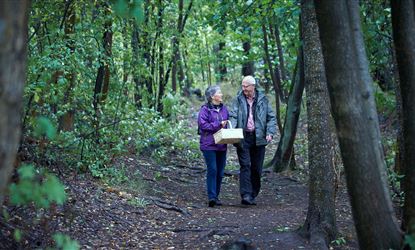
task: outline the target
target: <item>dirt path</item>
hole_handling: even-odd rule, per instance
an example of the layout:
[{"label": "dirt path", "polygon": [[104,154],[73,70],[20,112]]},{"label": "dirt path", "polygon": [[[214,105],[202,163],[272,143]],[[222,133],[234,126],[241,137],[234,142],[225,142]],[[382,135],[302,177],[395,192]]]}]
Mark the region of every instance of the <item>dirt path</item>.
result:
[{"label": "dirt path", "polygon": [[[54,171],[61,173],[60,178],[68,188],[69,200],[64,206],[40,213],[44,216],[37,220],[33,209],[5,206],[10,218],[6,221],[0,218],[0,249],[24,249],[43,248],[53,245],[50,235],[56,232],[62,232],[77,240],[83,249],[308,249],[312,249],[307,241],[297,235],[295,231],[305,220],[308,201],[308,193],[307,184],[300,180],[299,173],[277,174],[265,169],[263,175],[262,191],[258,197],[256,206],[246,206],[240,204],[237,164],[235,148],[229,146],[227,168],[221,195],[223,205],[212,208],[207,207],[205,180],[206,171],[202,157],[194,162],[183,162],[181,152],[171,156],[168,164],[158,164],[154,160],[142,155],[132,155],[121,158],[115,164],[115,168],[123,168],[128,178],[121,184],[104,184],[100,181],[89,176],[80,175],[70,171]],[[348,199],[344,185],[340,185],[338,194],[336,208],[337,224],[339,232],[338,244],[333,243],[331,249],[358,249]],[[16,242],[13,238],[13,232],[16,227],[24,232],[22,241]],[[266,158],[271,157],[276,147],[275,142],[267,150]]]}]

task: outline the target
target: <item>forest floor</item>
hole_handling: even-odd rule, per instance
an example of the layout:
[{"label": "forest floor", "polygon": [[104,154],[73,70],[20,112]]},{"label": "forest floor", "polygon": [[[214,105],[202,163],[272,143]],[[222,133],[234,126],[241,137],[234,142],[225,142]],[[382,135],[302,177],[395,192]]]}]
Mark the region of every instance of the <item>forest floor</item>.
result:
[{"label": "forest floor", "polygon": [[[128,175],[123,185],[115,185],[67,170],[60,170],[60,178],[67,187],[68,199],[65,205],[42,212],[38,219],[34,218],[34,209],[18,207],[4,206],[10,217],[8,221],[0,220],[0,249],[23,249],[44,248],[53,244],[50,235],[56,232],[61,232],[78,241],[82,249],[313,249],[306,240],[295,233],[305,220],[308,203],[308,189],[306,181],[298,175],[297,171],[277,173],[265,168],[262,179],[262,191],[258,197],[256,206],[241,205],[240,200],[236,152],[234,148],[229,146],[226,174],[223,183],[221,194],[222,205],[210,209],[207,205],[205,181],[206,170],[202,157],[192,162],[183,161],[182,152],[172,155],[169,163],[163,164],[158,163],[148,156],[132,154],[118,159],[116,163]],[[331,249],[358,249],[348,197],[344,181],[339,184],[336,206],[338,236],[337,241],[331,244]],[[17,243],[13,238],[13,232],[16,227],[23,231],[22,240]],[[275,152],[276,141],[267,147],[267,158]],[[237,246],[242,248],[231,248]]]}]

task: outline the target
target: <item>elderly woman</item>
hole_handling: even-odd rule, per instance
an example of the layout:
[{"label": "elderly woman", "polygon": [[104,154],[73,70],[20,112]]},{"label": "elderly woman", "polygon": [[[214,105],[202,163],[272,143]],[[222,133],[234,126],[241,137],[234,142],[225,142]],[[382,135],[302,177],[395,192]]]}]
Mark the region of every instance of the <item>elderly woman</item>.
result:
[{"label": "elderly woman", "polygon": [[206,89],[205,94],[207,101],[200,109],[198,117],[198,122],[200,138],[200,148],[204,156],[207,167],[207,185],[208,203],[209,207],[213,207],[216,205],[223,205],[219,199],[219,195],[226,162],[226,158],[227,144],[215,144],[213,134],[222,128],[226,126],[228,118],[228,111],[226,107],[222,102],[222,97],[223,95],[219,86],[211,86]]}]

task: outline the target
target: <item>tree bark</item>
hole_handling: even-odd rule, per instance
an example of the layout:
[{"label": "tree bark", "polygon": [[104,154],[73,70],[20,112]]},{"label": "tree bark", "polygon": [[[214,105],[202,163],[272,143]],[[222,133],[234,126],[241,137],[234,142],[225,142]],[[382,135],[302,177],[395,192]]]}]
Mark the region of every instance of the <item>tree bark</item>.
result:
[{"label": "tree bark", "polygon": [[[242,65],[242,72],[241,72],[243,76],[251,75],[253,76],[255,72],[254,62],[248,57],[250,57],[250,53],[251,45],[250,40],[244,40],[246,41],[242,41],[242,46],[244,51],[245,59]],[[245,27],[245,32],[247,32],[249,36],[250,38],[251,36],[251,28],[249,27]]]},{"label": "tree bark", "polygon": [[270,72],[271,78],[273,83],[275,94],[276,113],[277,123],[279,130],[279,131],[283,131],[280,116],[280,99],[283,95],[282,96],[281,85],[281,80],[278,74],[279,74],[278,69],[273,69],[272,63],[268,47],[268,37],[266,28],[264,23],[262,23],[263,42],[264,46],[265,57],[266,63]]},{"label": "tree bark", "polygon": [[297,128],[297,126],[301,109],[302,95],[304,90],[303,67],[303,55],[302,48],[300,48],[298,52],[297,60],[296,65],[293,76],[292,81],[290,92],[288,99],[287,108],[283,129],[281,131],[281,137],[275,154],[268,166],[272,166],[275,172],[281,172],[287,170],[289,166],[294,166],[294,153],[293,149]]},{"label": "tree bark", "polygon": [[307,115],[309,174],[309,200],[307,216],[304,224],[301,230],[303,234],[309,238],[311,245],[317,249],[328,249],[331,241],[335,239],[336,233],[335,200],[335,174],[333,162],[334,157],[332,136],[330,122],[331,118],[329,96],[327,88],[327,82],[325,74],[324,64],[313,0],[303,0],[301,3],[301,15],[300,20],[301,24],[302,42],[304,50],[304,78],[307,95]]},{"label": "tree bark", "polygon": [[[273,14],[272,21],[271,23],[270,21],[270,28],[271,34],[273,34],[276,44],[278,53],[279,65],[279,66],[281,73],[281,78],[282,80],[286,80],[288,79],[285,67],[285,64],[283,55],[283,51],[281,42],[279,28],[276,19],[275,14]],[[274,26],[275,28],[272,27]]]},{"label": "tree bark", "polygon": [[[109,57],[111,56],[112,38],[113,34],[111,29],[112,29],[112,20],[107,20],[104,24],[104,31],[102,39],[102,43],[103,49],[102,53],[104,58],[100,61],[100,65],[98,69],[97,74],[94,90],[93,97],[93,104],[95,117],[94,122],[94,127],[96,131],[96,138],[98,141],[99,135],[98,130],[100,126],[100,112],[101,114],[100,106],[103,101],[106,97],[108,92],[110,73],[109,64]],[[109,14],[109,7],[105,3],[103,6],[105,9],[104,13],[107,15]]]},{"label": "tree bark", "polygon": [[[161,113],[162,113],[163,109],[162,99],[164,95],[166,85],[167,81],[164,80],[164,52],[162,40],[160,40],[158,46],[159,51],[158,52],[159,59],[158,62],[159,84],[157,102],[157,111]],[[162,32],[163,24],[163,13],[164,9],[162,0],[158,0],[157,24],[157,32]]]},{"label": "tree bark", "polygon": [[[180,44],[180,39],[183,32],[186,21],[190,13],[193,4],[193,0],[191,0],[186,11],[185,15],[183,17],[183,0],[179,0],[178,8],[179,14],[177,22],[177,28],[176,33],[177,34],[173,35],[172,42],[172,64],[171,68],[172,76],[172,89],[173,93],[176,93],[177,89],[177,66],[178,60],[180,60],[179,50]],[[166,82],[168,78],[169,77],[166,77]]]},{"label": "tree bark", "polygon": [[28,36],[28,15],[29,1],[19,0],[13,1],[0,1],[0,37],[0,205],[3,204],[5,194],[7,189],[10,176],[13,170],[13,165],[18,146],[21,130],[21,123],[22,103],[23,89],[26,79],[27,42]]},{"label": "tree bark", "polygon": [[[64,24],[64,31],[66,36],[67,42],[67,46],[73,54],[75,50],[75,45],[71,37],[75,32],[75,25],[76,17],[75,8],[73,5],[70,9],[71,1],[67,1],[66,5],[68,9],[65,10],[64,18],[62,20],[62,24]],[[72,131],[74,129],[75,109],[71,108],[65,112],[59,120],[59,126],[58,130],[68,131]],[[73,99],[72,94],[74,86],[75,88],[76,78],[76,74],[74,71],[64,76],[68,83],[68,85],[65,91],[63,103],[64,105],[68,104],[70,105]],[[62,70],[59,76],[59,71],[58,70],[56,80],[63,74]]]},{"label": "tree bark", "polygon": [[179,30],[182,25],[183,17],[183,0],[179,0],[178,8],[179,16],[178,14],[177,27],[176,33],[177,34],[173,35],[172,42],[173,51],[172,62],[173,60],[172,69],[172,90],[175,94],[177,90],[177,76],[176,78],[177,72],[177,62],[179,59]]},{"label": "tree bark", "polygon": [[331,103],[347,179],[348,190],[350,195],[353,215],[357,232],[359,243],[361,249],[396,249],[400,248],[401,235],[395,217],[386,180],[385,165],[378,121],[371,80],[361,31],[359,15],[359,6],[357,0],[343,1],[321,0],[315,1],[317,18],[325,63],[325,67]]},{"label": "tree bark", "polygon": [[139,110],[142,106],[142,94],[141,90],[142,88],[139,75],[138,66],[139,62],[138,59],[140,58],[139,49],[139,33],[138,26],[136,22],[133,22],[133,29],[131,38],[132,58],[132,70],[134,85],[134,99],[135,105]]},{"label": "tree bark", "polygon": [[391,0],[392,14],[393,36],[394,40],[399,74],[402,103],[403,119],[403,148],[404,148],[402,165],[405,174],[404,181],[405,200],[404,207],[402,227],[408,234],[415,234],[415,144],[415,4],[413,0]]}]

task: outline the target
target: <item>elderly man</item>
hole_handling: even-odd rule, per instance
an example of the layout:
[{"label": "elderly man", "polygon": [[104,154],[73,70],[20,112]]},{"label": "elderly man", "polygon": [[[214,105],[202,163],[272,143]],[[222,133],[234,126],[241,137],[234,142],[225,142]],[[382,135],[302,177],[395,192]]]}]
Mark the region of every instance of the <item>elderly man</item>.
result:
[{"label": "elderly man", "polygon": [[230,122],[237,128],[242,128],[244,132],[244,138],[240,143],[236,144],[238,158],[240,166],[240,187],[241,203],[245,205],[256,205],[255,199],[260,192],[261,182],[261,176],[265,153],[265,146],[272,141],[273,136],[276,131],[276,120],[275,115],[265,94],[256,89],[256,82],[254,76],[245,76],[242,81],[242,90],[238,92],[237,96],[232,105],[229,117]]}]

